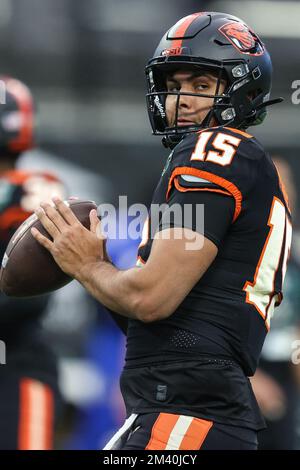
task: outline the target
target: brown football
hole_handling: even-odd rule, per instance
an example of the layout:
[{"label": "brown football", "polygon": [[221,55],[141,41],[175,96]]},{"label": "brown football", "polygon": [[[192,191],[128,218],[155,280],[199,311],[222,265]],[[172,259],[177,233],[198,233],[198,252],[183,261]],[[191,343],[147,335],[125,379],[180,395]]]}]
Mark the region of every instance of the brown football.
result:
[{"label": "brown football", "polygon": [[[43,294],[61,288],[73,279],[66,275],[55,262],[51,254],[35,240],[31,233],[30,229],[33,227],[37,228],[41,233],[51,239],[50,235],[46,232],[35,214],[33,214],[20,226],[11,239],[8,245],[2,261],[0,276],[0,288],[2,292],[8,296],[17,297],[29,297]],[[91,201],[77,200],[67,200],[67,202],[71,209],[82,224],[89,229],[90,225],[89,216],[90,211],[97,208],[96,204]]]}]

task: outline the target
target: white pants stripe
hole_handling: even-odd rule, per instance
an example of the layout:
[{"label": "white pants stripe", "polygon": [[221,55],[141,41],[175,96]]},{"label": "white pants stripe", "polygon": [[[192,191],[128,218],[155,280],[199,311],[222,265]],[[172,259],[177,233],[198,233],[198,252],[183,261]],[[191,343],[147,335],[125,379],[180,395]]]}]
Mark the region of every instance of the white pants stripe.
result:
[{"label": "white pants stripe", "polygon": [[126,420],[123,426],[119,429],[105,446],[102,450],[113,450],[119,440],[123,435],[125,433],[128,431],[136,419],[138,415],[139,414],[131,414]]},{"label": "white pants stripe", "polygon": [[179,415],[181,416],[179,418],[172,430],[168,441],[165,449],[168,450],[177,450],[179,449],[183,439],[184,439],[186,433],[194,418],[190,416]]}]

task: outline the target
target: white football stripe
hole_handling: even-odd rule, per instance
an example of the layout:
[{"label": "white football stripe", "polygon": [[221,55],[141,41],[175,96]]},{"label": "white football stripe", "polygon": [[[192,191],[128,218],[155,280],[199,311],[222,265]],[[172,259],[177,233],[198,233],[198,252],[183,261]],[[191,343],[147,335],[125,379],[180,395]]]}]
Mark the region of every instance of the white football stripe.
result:
[{"label": "white football stripe", "polygon": [[168,450],[178,450],[180,447],[181,443],[185,436],[186,432],[191,424],[194,418],[189,416],[185,416],[181,415],[175,425],[171,433],[167,444],[165,449]]}]

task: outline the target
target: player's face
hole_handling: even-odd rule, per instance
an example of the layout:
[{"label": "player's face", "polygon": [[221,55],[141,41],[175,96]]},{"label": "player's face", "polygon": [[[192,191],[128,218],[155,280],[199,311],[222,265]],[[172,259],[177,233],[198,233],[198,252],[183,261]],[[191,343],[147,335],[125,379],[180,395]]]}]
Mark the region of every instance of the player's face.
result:
[{"label": "player's face", "polygon": [[[204,72],[200,74],[191,71],[181,70],[167,76],[167,90],[175,92],[203,94],[210,95],[216,95],[218,78],[208,72]],[[184,126],[197,124],[201,124],[213,104],[213,98],[208,98],[201,96],[190,96],[184,95],[180,96],[178,114],[177,126]],[[166,111],[168,123],[170,127],[175,125],[177,99],[177,95],[168,95],[166,99]],[[223,94],[226,84],[224,80],[222,80],[217,94]]]}]

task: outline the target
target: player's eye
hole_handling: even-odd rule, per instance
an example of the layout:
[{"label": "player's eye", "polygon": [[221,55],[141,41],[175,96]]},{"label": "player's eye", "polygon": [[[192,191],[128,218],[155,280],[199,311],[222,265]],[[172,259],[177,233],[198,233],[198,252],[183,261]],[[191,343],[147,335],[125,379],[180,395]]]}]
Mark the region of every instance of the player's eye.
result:
[{"label": "player's eye", "polygon": [[167,83],[167,90],[170,92],[176,92],[180,91],[181,87],[178,83],[170,82],[171,83]]},{"label": "player's eye", "polygon": [[199,91],[200,89],[200,91],[209,89],[209,87],[207,83],[199,83],[195,85],[195,89]]}]

